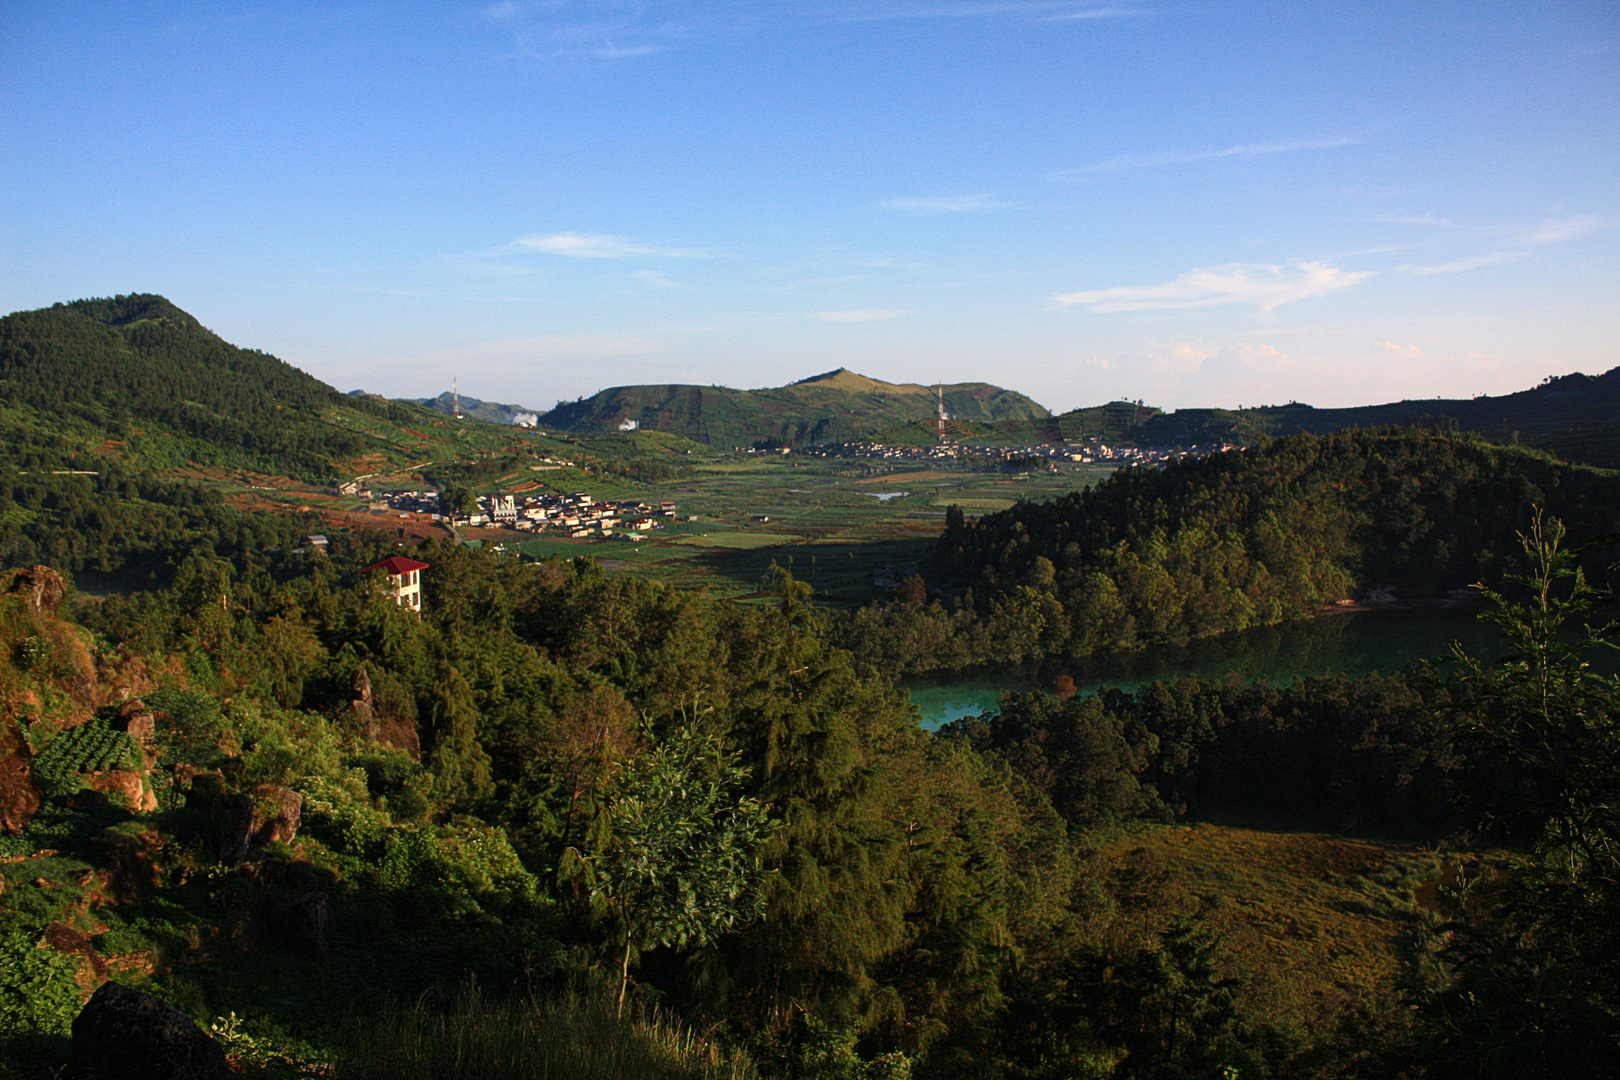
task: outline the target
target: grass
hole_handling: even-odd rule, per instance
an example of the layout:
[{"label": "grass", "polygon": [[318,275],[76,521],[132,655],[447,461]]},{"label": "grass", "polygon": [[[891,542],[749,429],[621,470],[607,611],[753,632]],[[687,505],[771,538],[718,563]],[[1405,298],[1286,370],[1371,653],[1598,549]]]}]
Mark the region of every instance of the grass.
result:
[{"label": "grass", "polygon": [[401,1076],[426,1080],[627,1080],[652,1076],[674,1080],[753,1080],[758,1074],[746,1056],[728,1053],[660,1010],[634,1007],[623,1019],[616,1015],[612,996],[606,991],[567,992],[553,997],[505,1002],[487,1001],[470,985],[442,1009],[421,998],[412,1006],[395,1005],[353,1026],[338,1076],[346,1080],[395,1080]]},{"label": "grass", "polygon": [[789,534],[758,532],[737,532],[733,531],[702,535],[693,535],[670,542],[702,547],[748,550],[780,546],[803,539]]},{"label": "grass", "polygon": [[1202,918],[1223,937],[1222,974],[1241,980],[1240,994],[1252,1014],[1269,1017],[1280,1026],[1320,1027],[1346,1006],[1393,994],[1402,970],[1405,943],[1426,916],[1419,903],[1423,885],[1441,877],[1441,857],[1419,846],[1297,830],[1288,822],[1255,815],[1234,815],[1190,825],[1145,826],[1123,829],[1099,846],[1106,857],[1152,867],[1160,877],[1159,902],[1167,911],[1202,912]]}]

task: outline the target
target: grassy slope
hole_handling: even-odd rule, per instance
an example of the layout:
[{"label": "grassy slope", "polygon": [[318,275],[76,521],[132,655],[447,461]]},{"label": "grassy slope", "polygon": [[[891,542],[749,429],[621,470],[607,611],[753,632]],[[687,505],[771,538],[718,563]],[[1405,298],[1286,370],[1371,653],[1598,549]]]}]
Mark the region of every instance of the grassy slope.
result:
[{"label": "grassy slope", "polygon": [[1280,1026],[1307,1028],[1320,1025],[1348,1005],[1393,995],[1403,971],[1405,951],[1415,930],[1426,917],[1418,902],[1420,886],[1440,879],[1440,857],[1418,846],[1300,830],[1291,823],[1240,814],[1191,825],[1129,827],[1108,838],[1100,848],[1111,861],[1136,863],[1158,878],[1155,903],[1176,912],[1205,911],[1205,919],[1224,939],[1222,974],[1242,981],[1240,996],[1254,1013],[1274,1018]]}]

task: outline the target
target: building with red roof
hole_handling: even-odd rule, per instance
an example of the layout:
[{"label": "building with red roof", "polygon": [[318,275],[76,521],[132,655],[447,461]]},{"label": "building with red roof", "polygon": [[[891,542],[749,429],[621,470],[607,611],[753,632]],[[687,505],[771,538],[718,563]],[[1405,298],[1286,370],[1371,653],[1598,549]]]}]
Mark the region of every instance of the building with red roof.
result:
[{"label": "building with red roof", "polygon": [[388,576],[393,595],[397,603],[419,614],[421,607],[421,587],[420,572],[428,568],[428,564],[401,556],[393,556],[363,568],[362,573],[382,569]]}]

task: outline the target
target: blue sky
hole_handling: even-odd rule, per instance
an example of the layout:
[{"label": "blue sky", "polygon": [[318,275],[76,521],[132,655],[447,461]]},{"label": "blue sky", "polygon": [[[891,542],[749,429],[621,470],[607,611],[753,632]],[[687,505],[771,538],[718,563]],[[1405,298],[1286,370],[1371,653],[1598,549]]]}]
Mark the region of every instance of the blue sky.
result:
[{"label": "blue sky", "polygon": [[541,408],[615,384],[656,381],[770,387],[841,366],[896,383],[983,380],[1022,391],[1057,411],[1125,396],[1168,407],[1306,402],[1322,406],[1513,391],[1569,371],[1603,372],[1620,362],[1620,3],[1284,3],[1147,0],[803,0],[795,3],[539,0],[473,4],[86,4],[10,2],[0,20],[0,311],[130,291],[161,292],[233,343],[267,350],[340,387],[419,397],[459,384],[469,395]]}]

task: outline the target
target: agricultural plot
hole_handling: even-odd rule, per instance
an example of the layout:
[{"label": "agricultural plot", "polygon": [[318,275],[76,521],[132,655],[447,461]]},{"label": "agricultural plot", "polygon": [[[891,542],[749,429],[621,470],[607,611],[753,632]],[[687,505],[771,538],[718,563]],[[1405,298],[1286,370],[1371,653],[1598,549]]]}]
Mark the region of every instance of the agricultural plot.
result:
[{"label": "agricultural plot", "polygon": [[1058,471],[1018,474],[834,460],[824,461],[748,455],[695,462],[693,477],[657,484],[637,484],[615,478],[546,473],[542,483],[556,490],[586,490],[599,500],[675,501],[679,513],[637,543],[548,537],[507,544],[530,557],[591,555],[611,572],[635,573],[685,588],[705,588],[719,597],[756,597],[773,562],[812,586],[821,601],[840,606],[862,604],[879,595],[870,584],[873,570],[922,561],[943,528],[946,508],[955,503],[972,515],[1009,507],[1021,499],[1046,499],[1078,489],[1109,473],[1110,469],[1079,465]]}]

